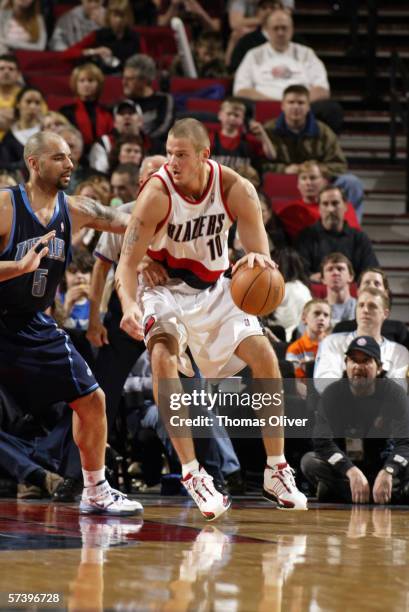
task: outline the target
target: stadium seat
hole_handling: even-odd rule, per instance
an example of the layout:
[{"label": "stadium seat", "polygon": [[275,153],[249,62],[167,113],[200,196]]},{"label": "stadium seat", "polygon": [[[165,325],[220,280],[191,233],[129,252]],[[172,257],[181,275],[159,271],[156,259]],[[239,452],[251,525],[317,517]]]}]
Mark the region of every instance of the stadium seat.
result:
[{"label": "stadium seat", "polygon": [[106,76],[103,90],[100,101],[103,104],[110,106],[114,105],[123,97],[122,78],[115,76]]},{"label": "stadium seat", "polygon": [[49,110],[58,111],[62,106],[74,103],[75,100],[73,96],[60,95],[56,94],[46,94],[46,100]]},{"label": "stadium seat", "polygon": [[44,71],[42,76],[47,77],[51,74],[70,73],[72,68],[72,61],[65,59],[61,51],[40,51],[16,50],[15,54],[18,60],[20,69],[25,77],[27,72]]},{"label": "stadium seat", "polygon": [[46,96],[50,94],[61,96],[72,96],[73,94],[69,84],[69,75],[59,74],[49,74],[45,75],[44,72],[37,71],[33,72],[25,73],[26,80],[31,86],[36,87]]},{"label": "stadium seat", "polygon": [[260,101],[256,101],[255,106],[255,119],[260,122],[263,123],[275,118],[281,113],[281,102],[277,101],[262,100]]},{"label": "stadium seat", "polygon": [[275,201],[292,200],[300,197],[297,187],[297,175],[293,174],[281,174],[269,172],[266,172],[263,179],[263,190],[273,203]]},{"label": "stadium seat", "polygon": [[177,48],[174,36],[173,31],[170,27],[157,26],[143,27],[138,26],[133,29],[140,34],[141,52],[149,55],[159,62],[164,55],[177,55]]},{"label": "stadium seat", "polygon": [[215,116],[219,111],[221,102],[220,100],[212,100],[201,98],[189,98],[186,103],[186,109],[189,111],[202,111],[210,113],[214,112]]},{"label": "stadium seat", "polygon": [[170,82],[170,90],[171,94],[182,93],[186,94],[191,93],[193,94],[199,90],[209,88],[216,85],[222,85],[225,89],[226,95],[230,93],[232,84],[232,80],[230,77],[222,78],[199,78],[195,79],[184,77],[173,77]]}]

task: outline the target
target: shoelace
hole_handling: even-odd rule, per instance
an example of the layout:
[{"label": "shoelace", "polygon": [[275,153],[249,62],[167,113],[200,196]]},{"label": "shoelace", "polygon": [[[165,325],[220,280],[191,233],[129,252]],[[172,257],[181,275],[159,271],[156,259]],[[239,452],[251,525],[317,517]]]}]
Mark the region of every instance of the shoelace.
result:
[{"label": "shoelace", "polygon": [[293,474],[296,472],[289,465],[287,467],[281,470],[273,470],[272,476],[273,480],[273,487],[278,490],[275,492],[279,495],[285,492],[291,493],[291,488],[296,486]]},{"label": "shoelace", "polygon": [[210,485],[212,485],[213,478],[209,475],[204,475],[200,474],[199,476],[192,476],[192,489],[195,494],[200,497],[202,501],[206,502],[207,500],[203,493],[206,492],[212,496],[213,496],[213,492],[208,487],[206,481],[210,481]]}]

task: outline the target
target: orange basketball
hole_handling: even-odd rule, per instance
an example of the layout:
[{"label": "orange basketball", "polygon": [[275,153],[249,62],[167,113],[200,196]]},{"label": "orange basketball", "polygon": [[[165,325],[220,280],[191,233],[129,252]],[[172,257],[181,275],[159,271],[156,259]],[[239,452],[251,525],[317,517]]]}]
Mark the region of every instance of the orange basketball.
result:
[{"label": "orange basketball", "polygon": [[276,309],[283,300],[285,292],[285,285],[283,277],[277,269],[274,270],[270,267],[263,267],[256,265],[250,269],[246,263],[238,268],[232,278],[231,287],[231,293],[233,301],[240,309],[249,314],[256,315],[267,315]]}]

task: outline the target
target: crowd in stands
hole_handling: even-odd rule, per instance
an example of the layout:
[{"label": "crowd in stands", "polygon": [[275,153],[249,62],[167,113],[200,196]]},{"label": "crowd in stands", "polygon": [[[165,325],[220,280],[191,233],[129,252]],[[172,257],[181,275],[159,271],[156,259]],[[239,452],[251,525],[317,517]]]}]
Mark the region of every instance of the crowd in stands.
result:
[{"label": "crowd in stands", "polygon": [[[266,333],[276,350],[284,377],[289,380],[287,402],[303,406],[307,415],[319,414],[314,435],[302,446],[307,456],[289,461],[298,467],[297,480],[323,500],[368,501],[370,493],[346,447],[340,450],[333,440],[317,441],[319,435],[335,433],[331,383],[348,380],[351,387],[336,387],[345,404],[357,398],[354,367],[366,367],[373,386],[367,389],[368,404],[381,396],[381,413],[388,401],[373,380],[389,378],[387,390],[396,400],[395,413],[406,424],[409,334],[405,322],[389,320],[392,295],[370,240],[361,227],[365,207],[363,184],[348,168],[338,135],[342,128],[342,109],[332,97],[325,64],[298,36],[293,20],[293,0],[237,0],[205,2],[201,0],[89,0],[58,2],[51,0],[6,0],[0,4],[0,188],[7,188],[27,179],[22,149],[30,136],[43,129],[58,132],[70,145],[74,169],[67,193],[92,197],[107,206],[122,206],[129,211],[145,181],[166,162],[165,144],[168,131],[178,117],[194,116],[205,123],[210,133],[213,159],[236,170],[257,188],[271,252],[285,278],[285,298],[275,312],[264,320]],[[106,395],[110,446],[106,456],[110,477],[128,490],[136,473],[143,488],[162,482],[162,492],[180,492],[179,481],[170,476],[181,471],[153,400],[149,363],[144,344],[133,340],[120,330],[121,307],[113,287],[113,271],[119,259],[122,237],[87,230],[73,236],[73,257],[53,306],[53,314],[88,361]],[[20,499],[50,496],[56,501],[72,501],[81,490],[79,453],[72,441],[70,412],[67,406],[40,406],[30,415],[1,389],[0,380],[0,496],[16,492]],[[207,439],[195,441],[198,457],[219,485],[234,493],[244,493],[246,474],[261,468],[250,444],[230,439],[224,432],[211,431]],[[185,23],[199,79],[194,81],[185,77],[183,60],[176,47],[170,27],[173,16]],[[402,462],[390,451],[386,463],[406,484],[409,432],[397,444]],[[373,499],[379,503],[382,449],[374,449],[376,460],[372,465]],[[153,262],[140,272],[147,283],[160,283],[166,271]],[[228,241],[232,263],[243,255],[239,235],[233,224]],[[362,447],[362,465],[370,465]]]}]

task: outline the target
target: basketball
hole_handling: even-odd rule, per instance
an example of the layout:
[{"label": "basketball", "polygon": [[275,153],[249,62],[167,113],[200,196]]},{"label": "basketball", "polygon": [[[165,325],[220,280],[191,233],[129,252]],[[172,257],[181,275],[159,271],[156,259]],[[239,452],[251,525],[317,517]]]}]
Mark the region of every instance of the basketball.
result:
[{"label": "basketball", "polygon": [[245,263],[233,274],[231,285],[231,293],[233,301],[240,309],[249,314],[256,315],[265,315],[269,314],[277,308],[284,298],[285,290],[285,283],[283,277],[279,271],[268,266],[264,268],[258,265],[251,268]]}]

